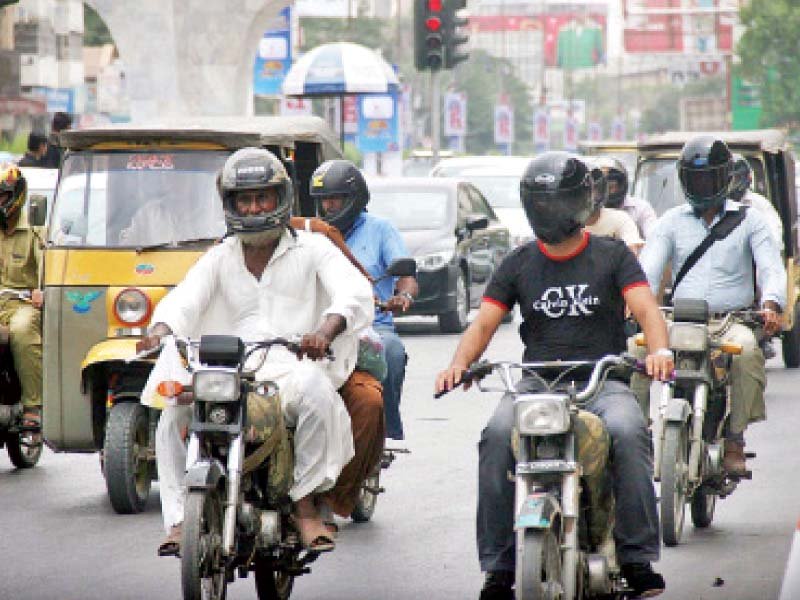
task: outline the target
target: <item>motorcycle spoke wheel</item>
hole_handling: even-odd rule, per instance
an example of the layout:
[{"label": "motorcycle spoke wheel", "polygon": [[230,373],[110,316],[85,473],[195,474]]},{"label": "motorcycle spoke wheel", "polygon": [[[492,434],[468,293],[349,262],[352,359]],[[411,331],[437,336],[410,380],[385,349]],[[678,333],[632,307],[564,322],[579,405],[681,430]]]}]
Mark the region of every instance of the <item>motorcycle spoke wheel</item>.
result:
[{"label": "motorcycle spoke wheel", "polygon": [[527,529],[517,530],[516,599],[521,600],[561,600],[565,597],[562,582],[560,543],[552,529],[543,530]]},{"label": "motorcycle spoke wheel", "polygon": [[715,493],[707,493],[706,487],[700,486],[694,493],[691,500],[691,516],[693,525],[697,528],[704,528],[709,527],[713,519],[717,497]]},{"label": "motorcycle spoke wheel", "polygon": [[184,600],[225,600],[227,583],[222,552],[222,505],[218,493],[213,490],[206,492],[190,492],[186,497],[181,547],[181,573],[183,596]]},{"label": "motorcycle spoke wheel", "polygon": [[686,426],[681,423],[668,423],[665,430],[663,451],[661,461],[661,502],[660,500],[662,537],[665,545],[674,546],[680,542],[684,523],[687,497],[688,473],[688,442]]},{"label": "motorcycle spoke wheel", "polygon": [[43,448],[43,441],[41,432],[24,431],[24,432],[6,433],[5,443],[9,458],[14,466],[19,469],[26,469],[34,467],[38,462],[41,456]]},{"label": "motorcycle spoke wheel", "polygon": [[274,570],[272,562],[268,559],[260,556],[256,558],[255,575],[255,582],[257,595],[259,600],[288,600],[292,592],[294,577],[283,571],[278,571]]}]

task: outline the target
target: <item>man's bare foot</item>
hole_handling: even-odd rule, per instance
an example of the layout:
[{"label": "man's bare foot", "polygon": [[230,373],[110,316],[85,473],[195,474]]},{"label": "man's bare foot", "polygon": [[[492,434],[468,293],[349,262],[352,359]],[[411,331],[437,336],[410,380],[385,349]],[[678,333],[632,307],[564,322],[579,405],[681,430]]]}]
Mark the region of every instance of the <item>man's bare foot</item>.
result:
[{"label": "man's bare foot", "polygon": [[294,520],[304,547],[308,550],[314,552],[327,552],[332,551],[335,547],[335,542],[332,535],[323,522],[310,496],[297,501],[294,516]]}]

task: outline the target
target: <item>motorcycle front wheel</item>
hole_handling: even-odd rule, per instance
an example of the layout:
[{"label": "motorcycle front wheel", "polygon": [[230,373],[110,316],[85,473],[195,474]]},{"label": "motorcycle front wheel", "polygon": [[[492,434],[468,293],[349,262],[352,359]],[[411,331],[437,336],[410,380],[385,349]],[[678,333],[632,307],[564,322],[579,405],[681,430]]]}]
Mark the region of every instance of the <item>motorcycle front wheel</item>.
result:
[{"label": "motorcycle front wheel", "polygon": [[292,592],[294,577],[282,571],[275,571],[271,562],[267,559],[258,555],[255,562],[255,582],[257,595],[259,600],[288,600]]},{"label": "motorcycle front wheel", "polygon": [[704,528],[709,527],[713,519],[716,502],[716,493],[707,493],[705,487],[701,486],[694,492],[691,501],[691,516],[693,524],[696,528]]},{"label": "motorcycle front wheel", "polygon": [[560,545],[556,535],[552,529],[521,529],[517,531],[516,576],[515,597],[519,600],[559,600],[563,598],[561,559]]},{"label": "motorcycle front wheel", "polygon": [[26,469],[33,468],[38,462],[41,456],[43,448],[42,434],[39,432],[23,431],[25,432],[7,432],[5,435],[5,443],[9,458],[14,466],[19,469]]},{"label": "motorcycle front wheel", "polygon": [[181,575],[183,595],[184,600],[224,600],[226,596],[226,587],[227,583],[222,552],[222,537],[223,507],[218,493],[215,489],[208,491],[192,491],[186,496],[181,546]]},{"label": "motorcycle front wheel", "polygon": [[668,422],[665,427],[663,451],[661,458],[661,497],[660,501],[662,537],[665,545],[674,546],[680,542],[684,522],[687,497],[688,469],[688,439],[686,426],[682,423]]}]

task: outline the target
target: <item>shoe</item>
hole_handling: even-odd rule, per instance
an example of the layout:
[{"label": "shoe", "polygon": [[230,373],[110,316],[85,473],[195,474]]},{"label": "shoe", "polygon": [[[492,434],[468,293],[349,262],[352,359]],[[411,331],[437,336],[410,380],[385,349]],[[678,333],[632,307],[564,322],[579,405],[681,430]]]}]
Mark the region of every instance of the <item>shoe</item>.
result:
[{"label": "shoe", "polygon": [[776,352],[770,338],[769,340],[768,338],[763,340],[759,344],[766,360],[770,360],[776,356]]},{"label": "shoe", "polygon": [[630,598],[647,598],[659,595],[665,590],[665,583],[663,577],[659,574],[653,571],[649,563],[630,563],[621,565],[621,571],[631,591]]},{"label": "shoe", "polygon": [[747,472],[746,459],[744,451],[744,444],[730,440],[725,440],[724,447],[723,468],[729,475],[743,477]]},{"label": "shoe", "polygon": [[172,526],[169,533],[163,542],[158,546],[158,556],[173,556],[180,557],[180,547],[182,535],[182,523],[180,523]]},{"label": "shoe", "polygon": [[479,600],[514,600],[514,593],[513,589],[514,581],[514,573],[507,571],[491,571],[486,573],[485,582],[480,594]]}]

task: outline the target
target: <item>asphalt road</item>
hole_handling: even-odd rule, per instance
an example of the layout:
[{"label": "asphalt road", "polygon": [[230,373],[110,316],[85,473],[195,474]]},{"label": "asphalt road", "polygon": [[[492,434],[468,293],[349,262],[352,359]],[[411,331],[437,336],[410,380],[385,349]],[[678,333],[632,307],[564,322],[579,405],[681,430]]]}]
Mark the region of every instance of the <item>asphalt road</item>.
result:
[{"label": "asphalt road", "polygon": [[[318,560],[311,574],[297,580],[292,598],[340,600],[461,600],[477,597],[481,583],[474,543],[477,440],[496,398],[476,391],[453,393],[435,402],[431,394],[434,375],[449,359],[458,337],[437,335],[434,321],[416,320],[401,327],[410,357],[403,406],[410,455],[401,455],[382,478],[388,492],[380,497],[374,520],[367,524],[343,523],[337,551]],[[155,556],[162,533],[156,484],[145,514],[118,516],[110,509],[96,455],[56,455],[48,451],[33,471],[15,471],[3,451],[0,462],[0,600],[40,600],[170,599],[180,597],[179,561]],[[759,454],[752,462],[754,477],[719,505],[713,525],[705,531],[695,531],[688,522],[682,546],[665,550],[657,566],[666,577],[668,589],[663,598],[686,600],[747,600],[776,598],[800,507],[800,438],[796,430],[800,422],[799,371],[785,370],[774,360],[769,372],[768,402],[769,422],[751,427],[747,447]],[[513,325],[503,325],[487,355],[493,358],[518,358],[521,349]],[[256,598],[251,578],[229,586],[229,599]]]}]

